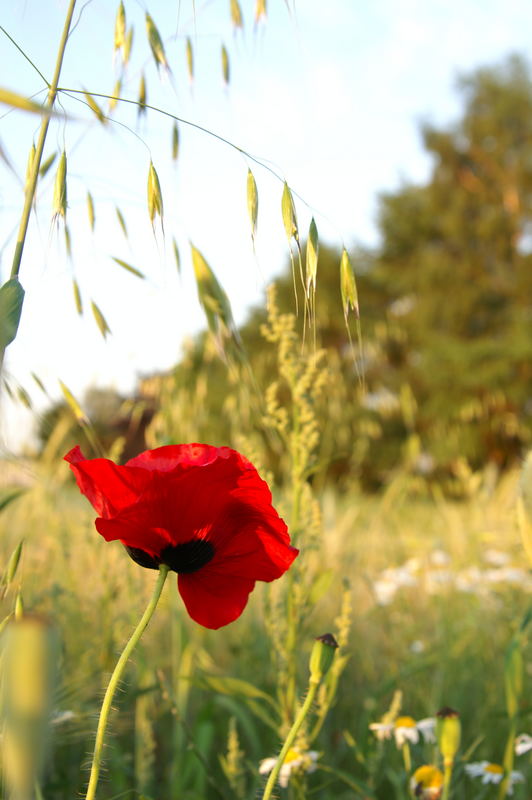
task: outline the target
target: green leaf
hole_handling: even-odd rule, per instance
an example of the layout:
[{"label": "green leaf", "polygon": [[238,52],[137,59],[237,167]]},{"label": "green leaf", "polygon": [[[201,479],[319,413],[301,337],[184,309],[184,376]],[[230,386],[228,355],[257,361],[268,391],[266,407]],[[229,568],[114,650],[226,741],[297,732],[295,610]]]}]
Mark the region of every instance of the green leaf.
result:
[{"label": "green leaf", "polygon": [[256,700],[260,699],[265,701],[277,711],[278,707],[274,700],[266,693],[247,681],[241,679],[229,677],[222,677],[204,674],[203,675],[194,677],[193,681],[221,694],[232,696],[238,696],[243,698]]},{"label": "green leaf", "polygon": [[15,339],[19,325],[24,297],[24,290],[16,277],[7,281],[0,289],[0,348],[4,349]]},{"label": "green leaf", "polygon": [[5,488],[0,491],[0,511],[4,510],[8,505],[28,490],[26,488],[18,487],[12,488]]}]

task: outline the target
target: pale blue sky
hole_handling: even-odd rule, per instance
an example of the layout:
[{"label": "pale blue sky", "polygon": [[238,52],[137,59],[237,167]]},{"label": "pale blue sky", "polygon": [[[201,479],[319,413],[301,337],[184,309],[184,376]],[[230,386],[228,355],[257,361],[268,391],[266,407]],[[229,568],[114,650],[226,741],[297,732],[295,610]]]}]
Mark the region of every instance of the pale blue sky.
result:
[{"label": "pale blue sky", "polygon": [[[252,0],[241,0],[247,29],[234,36],[229,17],[229,0],[196,1],[194,17],[192,0],[150,2],[146,5],[165,38],[174,81],[160,83],[146,46],[143,3],[125,0],[128,21],[136,23],[133,57],[124,96],[135,98],[141,69],[146,69],[148,101],[218,133],[273,166],[308,205],[298,201],[299,224],[303,235],[313,213],[323,242],[376,244],[375,216],[377,192],[396,189],[402,180],[424,180],[430,168],[418,135],[420,121],[448,124],[460,115],[461,103],[454,86],[457,73],[499,62],[512,51],[528,55],[531,49],[532,7],[528,0],[371,0],[296,0],[294,13],[288,14],[284,0],[268,0],[268,21],[254,30]],[[53,119],[46,152],[66,146],[69,163],[69,221],[73,243],[73,262],[66,260],[62,238],[50,224],[51,180],[42,186],[20,275],[27,294],[19,336],[7,353],[7,370],[43,405],[45,399],[32,389],[31,371],[38,373],[52,396],[58,397],[58,377],[79,395],[90,383],[130,390],[137,375],[170,367],[179,357],[181,341],[204,325],[192,278],[188,246],[189,239],[205,254],[228,293],[239,321],[250,304],[258,301],[268,279],[283,267],[288,253],[280,212],[281,183],[252,163],[259,190],[260,205],[256,260],[251,246],[245,196],[247,159],[211,138],[182,125],[180,161],[173,167],[170,157],[170,121],[154,116],[137,124],[134,108],[122,108],[116,118],[131,127],[146,143],[118,124],[102,128],[80,104],[64,100],[70,120]],[[68,46],[61,85],[109,93],[116,77],[111,53],[116,2],[93,0],[86,5]],[[65,0],[4,0],[0,22],[47,77],[51,74],[66,5]],[[14,229],[22,206],[21,185],[0,165],[0,232],[2,281],[9,275]],[[37,120],[15,111],[0,118],[0,142],[22,177]],[[42,80],[0,32],[1,85],[29,95],[42,89]],[[164,195],[166,241],[153,237],[146,209],[146,179],[150,156],[158,170]],[[9,409],[3,398],[1,430],[8,445],[23,439],[32,420]],[[103,341],[87,308],[91,298],[103,309],[113,333]],[[72,303],[71,276],[76,274],[87,306],[84,317],[78,319]],[[186,76],[185,37],[190,35],[195,51],[196,76],[192,89]],[[221,85],[220,48],[223,41],[231,56],[231,82],[228,91]],[[144,283],[113,266],[110,256],[122,258],[146,272]],[[87,188],[96,202],[96,235],[89,232],[85,204]],[[184,277],[179,280],[172,259],[171,236],[179,241]],[[121,234],[113,209],[119,204],[131,228],[128,243]]]}]

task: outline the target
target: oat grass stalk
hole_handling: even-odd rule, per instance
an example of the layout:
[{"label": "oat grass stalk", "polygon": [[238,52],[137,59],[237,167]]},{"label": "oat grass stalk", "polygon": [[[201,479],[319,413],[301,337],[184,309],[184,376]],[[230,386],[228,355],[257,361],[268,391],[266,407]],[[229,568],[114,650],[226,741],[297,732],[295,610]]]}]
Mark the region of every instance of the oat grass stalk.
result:
[{"label": "oat grass stalk", "polygon": [[106,690],[100,713],[89,782],[85,800],[94,800],[99,777],[104,739],[109,716],[115,692],[124,672],[125,667],[130,656],[150,621],[160,597],[169,569],[166,565],[160,565],[158,579],[151,598],[142,617],[122,652],[113,672]]},{"label": "oat grass stalk", "polygon": [[[21,217],[10,277],[18,278],[31,210],[35,196],[38,177],[50,119],[50,113],[46,113],[41,122],[40,131],[27,181],[23,211]],[[58,84],[76,2],[76,0],[70,0],[59,45],[56,63],[52,81],[49,85],[47,98],[44,107],[45,111],[51,112],[58,92]]]},{"label": "oat grass stalk", "polygon": [[[28,164],[28,171],[25,189],[25,199],[17,236],[12,265],[10,279],[18,279],[24,246],[32,207],[35,197],[38,177],[51,114],[57,94],[60,74],[76,1],[70,0],[59,46],[55,68],[51,84],[48,84],[48,92],[38,138],[37,145],[31,147],[31,160]],[[3,365],[5,350],[5,346],[0,346],[0,373]]]}]

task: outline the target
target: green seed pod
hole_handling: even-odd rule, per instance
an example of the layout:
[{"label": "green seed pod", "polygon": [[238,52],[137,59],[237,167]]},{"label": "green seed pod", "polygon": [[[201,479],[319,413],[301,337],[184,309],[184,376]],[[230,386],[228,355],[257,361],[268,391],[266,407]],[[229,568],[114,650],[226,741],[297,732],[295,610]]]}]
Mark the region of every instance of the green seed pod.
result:
[{"label": "green seed pod", "polygon": [[316,637],[309,661],[310,679],[311,682],[320,682],[331,667],[334,658],[335,650],[339,647],[332,633],[327,633],[321,636]]},{"label": "green seed pod", "polygon": [[437,712],[436,734],[438,745],[440,751],[445,765],[452,764],[459,748],[461,736],[461,725],[458,712],[450,707],[444,707]]}]

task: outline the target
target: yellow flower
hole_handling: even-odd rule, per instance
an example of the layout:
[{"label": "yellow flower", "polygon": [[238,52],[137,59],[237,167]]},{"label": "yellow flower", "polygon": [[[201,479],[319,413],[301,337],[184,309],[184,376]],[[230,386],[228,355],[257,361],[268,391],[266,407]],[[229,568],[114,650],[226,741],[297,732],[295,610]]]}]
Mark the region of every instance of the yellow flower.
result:
[{"label": "yellow flower", "polygon": [[421,800],[438,800],[442,794],[444,777],[442,772],[434,766],[430,765],[423,765],[414,772],[410,781],[410,790],[414,798],[421,798]]}]

